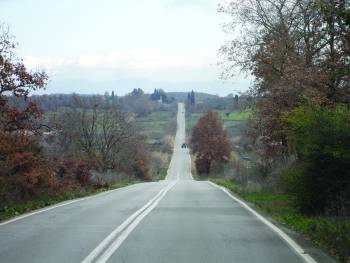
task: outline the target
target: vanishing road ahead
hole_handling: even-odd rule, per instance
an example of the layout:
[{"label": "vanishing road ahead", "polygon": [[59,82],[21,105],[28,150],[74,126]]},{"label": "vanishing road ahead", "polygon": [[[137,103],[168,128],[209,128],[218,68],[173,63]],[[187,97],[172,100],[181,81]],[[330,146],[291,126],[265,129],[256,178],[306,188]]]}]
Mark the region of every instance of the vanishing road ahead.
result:
[{"label": "vanishing road ahead", "polygon": [[168,175],[165,181],[138,184],[83,199],[71,201],[5,222],[0,224],[0,261],[9,263],[22,262],[48,263],[53,262],[98,262],[163,263],[230,262],[269,262],[313,262],[311,258],[297,245],[276,227],[257,214],[219,187],[208,182],[193,180],[190,171],[190,158],[188,149],[182,149],[181,145],[185,140],[185,110],[183,104],[179,104],[177,117],[178,125],[173,157],[168,171]]}]

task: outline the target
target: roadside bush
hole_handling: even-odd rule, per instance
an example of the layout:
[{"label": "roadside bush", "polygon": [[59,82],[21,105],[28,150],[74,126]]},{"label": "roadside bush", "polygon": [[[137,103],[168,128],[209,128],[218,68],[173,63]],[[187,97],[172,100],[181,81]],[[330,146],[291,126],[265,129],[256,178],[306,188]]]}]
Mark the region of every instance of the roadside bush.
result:
[{"label": "roadside bush", "polygon": [[38,142],[35,137],[24,132],[11,133],[0,131],[0,208],[10,205],[52,197],[63,195],[67,192],[77,190],[79,191],[85,187],[89,188],[91,186],[97,188],[107,186],[91,180],[90,170],[93,168],[93,162],[71,158],[56,160],[48,160],[42,153]]},{"label": "roadside bush", "polygon": [[0,130],[0,206],[5,204],[28,200],[41,195],[44,193],[51,194],[57,189],[58,183],[54,176],[53,172],[45,158],[40,153],[38,145],[37,145],[24,134],[13,134],[11,135]]},{"label": "roadside bush", "polygon": [[149,174],[149,166],[148,159],[138,159],[134,165],[134,173],[136,177],[142,180],[147,181],[151,181],[152,179],[150,175]]},{"label": "roadside bush", "polygon": [[149,173],[149,153],[144,144],[143,143],[143,138],[139,136],[135,135],[135,136],[129,138],[129,141],[124,146],[122,151],[118,152],[117,160],[115,170],[124,173],[129,176],[146,181],[150,181],[152,179]]},{"label": "roadside bush", "polygon": [[75,188],[83,187],[88,186],[93,186],[97,184],[91,179],[91,175],[90,171],[94,168],[93,162],[89,161],[81,160],[77,160],[72,157],[65,159],[55,161],[56,175],[60,182],[60,187],[61,191],[69,191]]},{"label": "roadside bush", "polygon": [[164,136],[161,140],[161,150],[164,152],[168,153],[172,153],[174,144],[174,137],[170,135],[168,135]]},{"label": "roadside bush", "polygon": [[151,177],[156,180],[163,180],[166,176],[170,160],[170,154],[162,152],[158,151],[160,152],[151,152],[150,157],[150,170],[149,174],[153,176]]},{"label": "roadside bush", "polygon": [[303,213],[312,214],[345,215],[350,215],[350,113],[348,109],[344,107],[339,107],[332,109],[323,109],[319,107],[308,106],[304,106],[295,109],[286,119],[292,131],[288,139],[298,156],[298,161],[294,171],[288,176],[289,185],[296,198],[297,205]]}]

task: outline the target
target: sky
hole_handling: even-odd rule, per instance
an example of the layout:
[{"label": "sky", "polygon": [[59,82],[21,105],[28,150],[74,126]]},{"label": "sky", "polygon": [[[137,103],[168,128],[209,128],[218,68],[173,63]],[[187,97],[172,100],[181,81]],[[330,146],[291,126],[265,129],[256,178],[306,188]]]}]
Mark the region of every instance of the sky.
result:
[{"label": "sky", "polygon": [[162,88],[167,91],[187,91],[191,89],[214,94],[225,95],[247,90],[251,82],[251,78],[240,75],[228,81],[220,79],[221,68],[218,64],[217,51],[228,37],[221,29],[223,23],[230,18],[217,13],[217,5],[223,1],[215,0],[0,0],[0,21],[7,24],[19,45],[17,51],[19,55],[30,69],[45,69],[51,78],[45,93],[101,93],[114,91],[117,95],[124,95],[134,88],[141,88],[150,93],[155,88]]}]

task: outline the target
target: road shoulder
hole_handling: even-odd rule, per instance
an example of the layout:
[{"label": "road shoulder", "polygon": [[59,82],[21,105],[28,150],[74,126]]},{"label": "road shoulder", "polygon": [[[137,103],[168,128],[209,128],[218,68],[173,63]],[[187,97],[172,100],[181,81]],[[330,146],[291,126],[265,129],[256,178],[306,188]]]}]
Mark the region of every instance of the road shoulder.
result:
[{"label": "road shoulder", "polygon": [[[281,224],[272,218],[264,211],[260,209],[253,204],[248,202],[230,190],[223,186],[213,183],[215,182],[207,181],[210,184],[222,190],[232,196],[233,201],[239,201],[243,207],[246,206],[252,210],[260,216],[275,227],[281,231],[294,242],[297,246],[297,250],[300,248],[299,254],[308,262],[329,263],[334,263],[339,262],[328,255],[312,242],[302,235]],[[303,255],[311,255],[309,260],[307,256],[304,258]],[[285,240],[286,242],[285,238],[280,237]]]}]

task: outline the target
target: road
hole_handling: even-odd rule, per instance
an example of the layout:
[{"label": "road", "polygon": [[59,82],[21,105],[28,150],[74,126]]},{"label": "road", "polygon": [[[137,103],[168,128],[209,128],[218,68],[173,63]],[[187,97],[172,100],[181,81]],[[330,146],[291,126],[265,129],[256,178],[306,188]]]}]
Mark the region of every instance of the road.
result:
[{"label": "road", "polygon": [[158,182],[137,184],[98,195],[61,204],[0,224],[0,262],[12,263],[17,262],[60,262],[99,262],[164,263],[231,262],[313,262],[299,247],[262,218],[256,215],[241,203],[218,186],[202,181],[193,181],[191,174],[191,163],[188,149],[180,148],[185,139],[185,110],[183,104],[179,104],[177,120],[178,124],[173,155],[166,180]]}]

